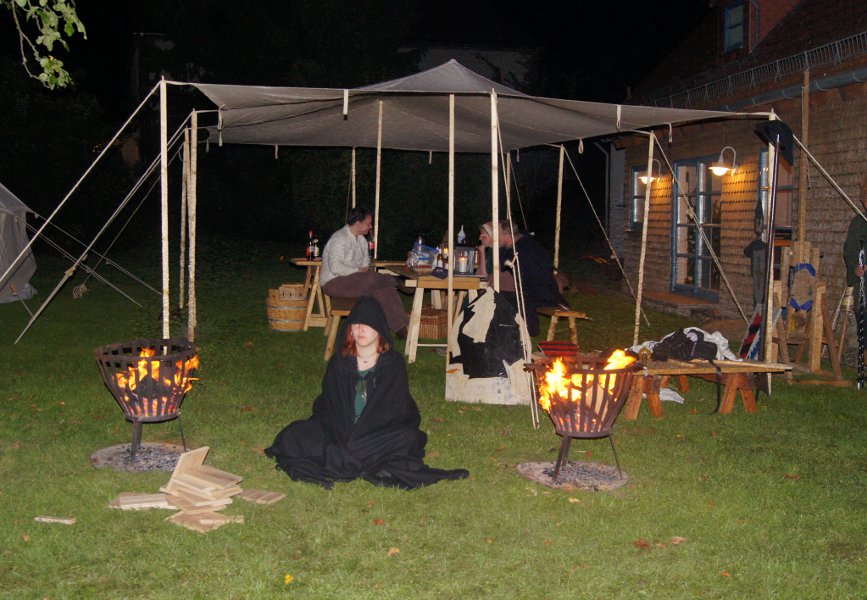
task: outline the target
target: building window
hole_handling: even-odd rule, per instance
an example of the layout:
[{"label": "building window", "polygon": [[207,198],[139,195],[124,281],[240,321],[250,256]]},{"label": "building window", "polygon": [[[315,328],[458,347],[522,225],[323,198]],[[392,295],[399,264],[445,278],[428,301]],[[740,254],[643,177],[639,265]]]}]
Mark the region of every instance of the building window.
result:
[{"label": "building window", "polygon": [[735,2],[725,8],[724,52],[730,52],[742,48],[744,44],[744,32],[745,28],[744,13],[744,6],[742,2]]},{"label": "building window", "polygon": [[630,215],[629,221],[631,230],[641,230],[644,222],[644,209],[646,184],[641,178],[646,176],[646,169],[632,168],[631,197],[629,205]]},{"label": "building window", "polygon": [[[794,188],[793,167],[784,161],[780,159],[777,180],[777,192],[775,202],[775,213],[774,217],[775,235],[778,239],[791,239],[794,198]],[[767,209],[770,198],[770,174],[768,162],[768,150],[760,150],[759,200],[763,215],[767,214]]]},{"label": "building window", "polygon": [[710,250],[719,258],[720,253],[721,197],[721,178],[712,176],[709,167],[712,159],[680,161],[675,166],[677,176],[674,187],[673,213],[672,276],[672,288],[676,291],[718,300],[720,285],[720,274]]}]

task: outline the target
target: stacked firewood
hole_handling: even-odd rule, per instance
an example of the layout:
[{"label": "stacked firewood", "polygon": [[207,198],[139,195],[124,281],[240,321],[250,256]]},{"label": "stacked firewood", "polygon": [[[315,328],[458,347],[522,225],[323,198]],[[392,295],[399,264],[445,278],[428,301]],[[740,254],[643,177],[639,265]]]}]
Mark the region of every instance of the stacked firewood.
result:
[{"label": "stacked firewood", "polygon": [[228,523],[244,523],[244,515],[228,515],[219,513],[232,503],[235,496],[258,504],[271,504],[283,498],[285,494],[252,489],[243,490],[239,485],[243,477],[202,464],[210,448],[203,447],[182,454],[168,483],[160,488],[161,494],[147,494],[121,493],[109,506],[124,510],[159,508],[179,511],[166,519],[173,523],[203,533],[220,527]]}]

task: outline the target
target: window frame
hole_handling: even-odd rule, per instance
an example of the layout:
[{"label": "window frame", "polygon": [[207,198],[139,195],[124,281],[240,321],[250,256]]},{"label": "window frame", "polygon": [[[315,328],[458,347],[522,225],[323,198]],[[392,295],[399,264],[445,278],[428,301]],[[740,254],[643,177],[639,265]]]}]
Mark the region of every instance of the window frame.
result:
[{"label": "window frame", "polygon": [[646,168],[634,166],[631,169],[629,212],[629,231],[642,231],[645,217],[644,212],[645,190],[647,184],[642,183],[639,178],[646,175]]},{"label": "window frame", "polygon": [[[680,198],[681,174],[684,168],[694,168],[699,177],[693,197],[687,189],[687,201],[695,201],[694,209],[702,226],[712,243],[716,242],[714,250],[718,258],[721,254],[722,216],[722,187],[721,178],[713,175],[710,170],[710,165],[717,156],[705,156],[680,160],[675,163],[674,168],[676,175],[672,188],[671,232],[672,236],[671,253],[671,291],[714,301],[719,300],[722,283],[721,275],[710,253],[703,253],[705,244],[696,226],[687,214],[683,214]],[[706,209],[710,206],[711,218],[714,210],[715,198],[719,203],[719,222],[707,221]],[[703,287],[705,265],[712,270],[706,275],[711,283],[716,282],[716,287]],[[693,269],[690,274],[680,272],[682,262],[687,269]],[[685,249],[680,247],[681,242],[686,245]],[[714,182],[720,182],[715,189]],[[691,276],[692,282],[685,281]]]},{"label": "window frame", "polygon": [[[726,53],[735,51],[743,48],[746,37],[746,14],[744,0],[736,0],[724,8],[723,52]],[[733,22],[734,13],[737,9],[740,13],[740,17],[738,22]],[[739,30],[739,39],[733,40],[732,33]]]}]

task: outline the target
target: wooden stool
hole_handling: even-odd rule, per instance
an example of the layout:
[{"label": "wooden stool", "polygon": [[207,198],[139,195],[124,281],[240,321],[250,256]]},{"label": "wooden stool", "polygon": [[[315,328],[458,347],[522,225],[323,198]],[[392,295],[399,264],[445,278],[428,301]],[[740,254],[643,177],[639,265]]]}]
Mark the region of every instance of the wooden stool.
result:
[{"label": "wooden stool", "polygon": [[335,347],[337,334],[339,330],[340,320],[344,317],[349,315],[358,298],[336,297],[330,297],[326,296],[328,307],[328,318],[325,327],[327,337],[327,341],[324,354],[324,360],[328,361],[332,356]]},{"label": "wooden stool", "polygon": [[568,319],[570,336],[570,341],[575,345],[580,347],[579,343],[576,319],[591,320],[585,313],[571,310],[566,310],[556,307],[541,307],[536,310],[538,314],[545,315],[550,317],[550,323],[547,335],[546,341],[550,341],[554,340],[556,333],[559,318],[564,318]]}]

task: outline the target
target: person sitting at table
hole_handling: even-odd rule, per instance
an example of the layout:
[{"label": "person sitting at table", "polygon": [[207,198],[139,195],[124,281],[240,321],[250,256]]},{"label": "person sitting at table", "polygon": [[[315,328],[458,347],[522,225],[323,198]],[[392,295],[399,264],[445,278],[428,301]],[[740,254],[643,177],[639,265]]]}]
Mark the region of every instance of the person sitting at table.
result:
[{"label": "person sitting at table", "polygon": [[373,296],[383,308],[389,326],[401,340],[406,338],[409,319],[397,290],[398,283],[395,278],[370,269],[370,260],[366,236],[372,229],[372,214],[364,207],[356,207],[350,210],[346,225],[331,236],[323,249],[320,283],[324,292],[330,296],[356,298],[366,295]]},{"label": "person sitting at table", "polygon": [[277,466],[294,480],[316,483],[330,490],[336,481],[348,481],[360,478],[380,486],[414,489],[441,481],[467,478],[469,474],[465,469],[446,470],[429,467],[423,461],[427,435],[419,429],[420,417],[418,407],[409,390],[407,371],[403,357],[394,348],[383,311],[375,299],[367,296],[359,299],[346,320],[339,337],[344,346],[329,360],[319,396],[314,400],[311,418],[293,422],[280,432],[265,454],[277,460]]},{"label": "person sitting at table", "polygon": [[[500,292],[517,307],[517,298],[513,267],[516,253],[518,263],[523,302],[525,309],[525,319],[529,335],[536,336],[539,332],[539,322],[536,310],[541,307],[558,307],[569,310],[568,304],[561,294],[554,276],[554,267],[553,262],[546,250],[531,235],[516,230],[513,236],[507,219],[499,222],[500,268]],[[490,273],[493,269],[493,231],[491,221],[481,225],[479,253],[480,257],[479,274],[488,277],[490,284],[494,280]]]}]

